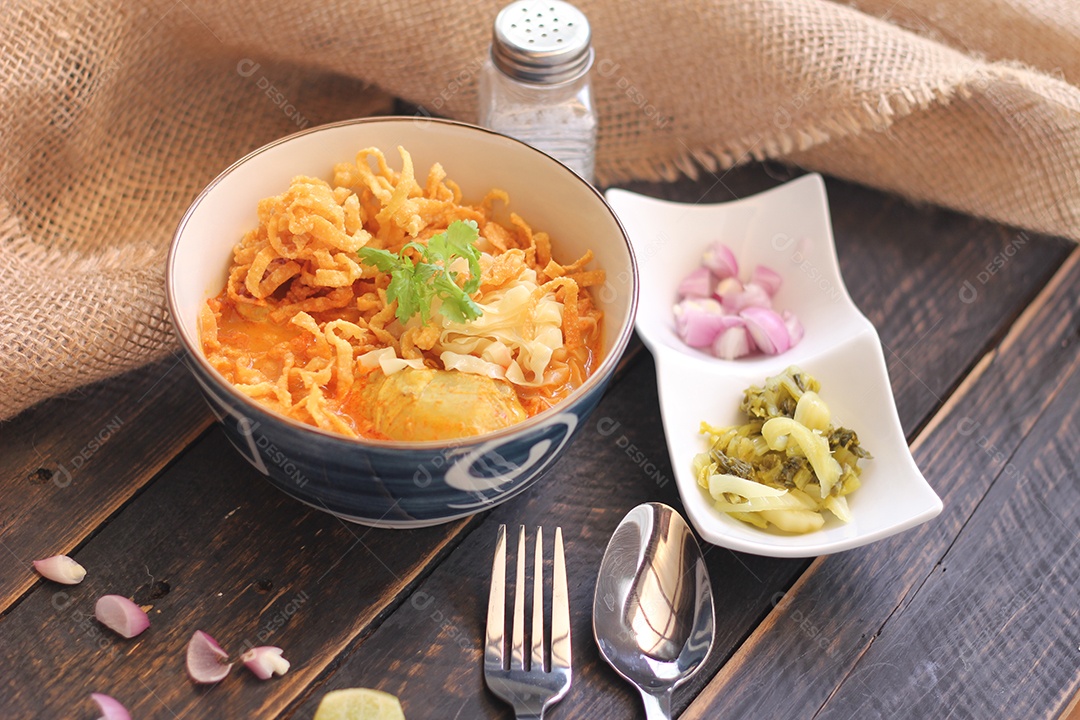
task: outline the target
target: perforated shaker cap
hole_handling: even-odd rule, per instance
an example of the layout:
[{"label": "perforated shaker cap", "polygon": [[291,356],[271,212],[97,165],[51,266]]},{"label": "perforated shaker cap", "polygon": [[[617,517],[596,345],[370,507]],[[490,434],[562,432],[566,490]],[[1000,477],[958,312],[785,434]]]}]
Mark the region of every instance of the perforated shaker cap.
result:
[{"label": "perforated shaker cap", "polygon": [[591,33],[588,21],[583,13],[569,3],[562,0],[519,0],[504,7],[495,18],[491,53],[493,62],[502,72],[517,80],[538,84],[556,84],[576,79],[588,71],[592,63]]}]

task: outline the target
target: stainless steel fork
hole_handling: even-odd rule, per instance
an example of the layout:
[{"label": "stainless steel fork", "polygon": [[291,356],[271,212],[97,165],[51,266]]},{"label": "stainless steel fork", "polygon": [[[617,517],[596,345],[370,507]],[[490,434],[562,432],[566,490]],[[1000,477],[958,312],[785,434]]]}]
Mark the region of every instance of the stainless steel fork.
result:
[{"label": "stainless steel fork", "polygon": [[505,621],[506,586],[506,525],[500,525],[493,562],[487,621],[484,668],[485,680],[490,690],[513,707],[518,720],[542,720],[546,709],[565,695],[571,684],[571,650],[568,595],[562,534],[558,526],[555,531],[552,589],[551,638],[547,662],[545,656],[543,605],[543,577],[542,528],[537,527],[534,558],[531,652],[527,658],[525,651],[525,527],[521,526],[518,540],[512,633],[509,659],[506,654]]}]

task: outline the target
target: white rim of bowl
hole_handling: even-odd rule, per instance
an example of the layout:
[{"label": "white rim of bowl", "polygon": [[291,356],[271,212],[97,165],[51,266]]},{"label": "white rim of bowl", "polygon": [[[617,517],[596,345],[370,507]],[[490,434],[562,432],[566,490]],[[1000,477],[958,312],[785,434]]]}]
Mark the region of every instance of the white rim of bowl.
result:
[{"label": "white rim of bowl", "polygon": [[173,280],[179,240],[191,216],[207,195],[226,177],[253,158],[277,146],[299,137],[343,126],[417,121],[417,117],[396,115],[352,119],[316,126],[283,137],[257,148],[231,164],[208,184],[191,203],[180,220],[171,240],[167,259],[165,284],[168,308],[175,335],[179,338],[186,352],[216,381],[217,385],[233,399],[257,412],[265,413],[286,424],[303,432],[310,432],[333,441],[370,446],[391,450],[431,450],[453,446],[457,447],[506,438],[544,425],[548,419],[557,416],[562,408],[589,393],[619,362],[633,332],[639,296],[637,262],[633,247],[619,218],[606,201],[601,192],[564,164],[521,141],[486,128],[458,121],[424,116],[423,121],[464,128],[496,136],[520,145],[556,164],[596,197],[618,227],[631,265],[631,293],[628,320],[602,362],[584,382],[559,404],[521,422],[491,433],[439,441],[395,441],[362,437],[352,438],[290,418],[262,405],[239,391],[211,366],[201,350],[181,327]]}]

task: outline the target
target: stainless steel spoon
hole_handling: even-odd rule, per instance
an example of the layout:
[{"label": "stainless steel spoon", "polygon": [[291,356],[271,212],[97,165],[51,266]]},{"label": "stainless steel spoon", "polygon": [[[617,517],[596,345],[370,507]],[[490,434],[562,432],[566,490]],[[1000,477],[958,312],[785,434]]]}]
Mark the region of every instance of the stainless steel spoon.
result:
[{"label": "stainless steel spoon", "polygon": [[659,503],[645,503],[631,510],[620,523],[609,542],[599,571],[593,606],[593,629],[601,654],[620,675],[638,688],[643,699],[648,720],[671,720],[671,691],[693,674],[708,654],[714,638],[714,608],[710,580],[696,539],[682,516],[670,507]]}]

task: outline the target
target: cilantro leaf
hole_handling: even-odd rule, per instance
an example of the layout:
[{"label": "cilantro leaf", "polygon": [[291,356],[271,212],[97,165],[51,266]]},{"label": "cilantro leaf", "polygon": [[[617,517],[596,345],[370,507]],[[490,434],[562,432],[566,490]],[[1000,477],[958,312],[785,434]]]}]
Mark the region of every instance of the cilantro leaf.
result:
[{"label": "cilantro leaf", "polygon": [[434,284],[442,303],[439,311],[452,321],[458,323],[463,323],[478,318],[482,313],[481,309],[449,276],[443,275],[435,279]]},{"label": "cilantro leaf", "polygon": [[[479,235],[477,224],[473,221],[453,221],[445,232],[432,236],[426,245],[414,241],[406,244],[398,254],[371,248],[361,248],[358,254],[362,261],[392,276],[387,289],[387,299],[397,302],[396,318],[403,323],[417,313],[426,324],[430,316],[431,307],[436,297],[441,301],[439,311],[453,322],[462,323],[478,318],[482,313],[480,306],[469,296],[479,288],[480,281],[479,250],[476,245]],[[458,273],[449,268],[458,257],[467,259],[470,279],[461,288],[456,281]],[[410,249],[417,250],[422,259],[416,263],[404,253]]]},{"label": "cilantro leaf", "polygon": [[[450,224],[446,232],[433,236],[429,241],[425,254],[428,260],[442,264],[447,269],[454,258],[462,257],[468,260],[470,278],[463,289],[470,294],[478,289],[480,280],[479,251],[475,245],[478,235],[478,227],[476,223],[471,221],[456,221]],[[451,273],[451,277],[456,280],[456,273]]]},{"label": "cilantro leaf", "polygon": [[372,265],[382,272],[390,272],[398,267],[401,261],[399,257],[385,250],[364,247],[359,250],[359,255],[360,259],[370,265]]}]

